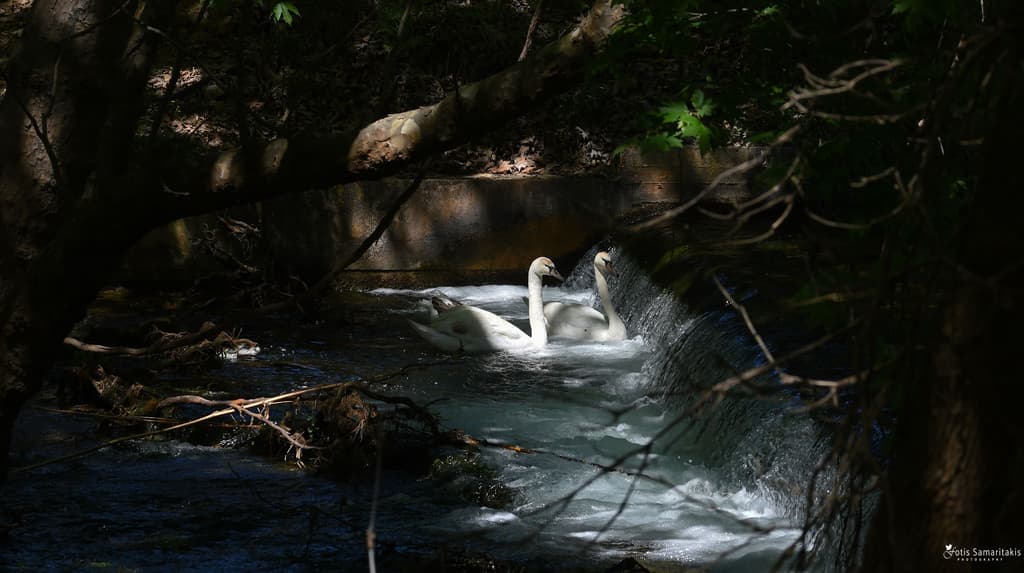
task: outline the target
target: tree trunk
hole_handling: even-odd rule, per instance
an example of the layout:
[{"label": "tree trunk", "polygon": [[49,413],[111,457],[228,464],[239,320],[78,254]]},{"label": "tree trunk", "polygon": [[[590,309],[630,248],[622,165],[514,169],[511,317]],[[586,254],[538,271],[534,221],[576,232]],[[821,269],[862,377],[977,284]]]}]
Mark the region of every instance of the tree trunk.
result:
[{"label": "tree trunk", "polygon": [[[578,27],[530,58],[477,83],[466,86],[435,105],[387,116],[346,137],[284,139],[215,156],[200,164],[186,165],[179,154],[142,157],[132,149],[137,121],[143,107],[143,91],[159,35],[147,30],[151,25],[164,31],[177,2],[124,3],[120,0],[35,2],[23,36],[23,48],[10,63],[8,89],[0,108],[0,483],[6,478],[10,434],[20,407],[40,386],[67,332],[80,317],[128,248],[149,229],[178,218],[359,179],[379,177],[413,161],[456,146],[520,114],[580,78],[587,58],[595,53],[623,18],[623,11],[608,0],[596,0]],[[141,24],[133,18],[141,4]]]},{"label": "tree trunk", "polygon": [[1024,425],[1020,411],[1024,402],[1024,385],[1016,365],[1024,317],[1024,268],[1024,237],[1015,200],[1020,191],[1018,148],[1024,128],[1024,82],[1019,71],[1023,62],[1020,47],[1012,43],[997,52],[1008,72],[992,80],[994,117],[984,145],[983,170],[963,237],[959,263],[968,273],[958,273],[944,312],[939,342],[931,354],[930,374],[907,386],[904,408],[899,417],[893,467],[866,544],[862,570],[871,572],[954,571],[1019,571],[1024,565],[1024,557],[1007,557],[997,561],[974,561],[974,549],[1024,548],[1024,498],[1021,491],[1024,478]]},{"label": "tree trunk", "polygon": [[[91,193],[104,170],[100,169],[101,152],[121,153],[129,147],[155,42],[130,17],[134,8],[119,0],[60,1],[34,4],[23,32],[24,45],[10,64],[8,90],[0,107],[0,405],[0,481],[6,476],[8,440],[20,406],[38,389],[65,333],[78,319],[123,250],[103,250],[107,245],[89,239],[97,233],[67,233],[75,224],[78,204]],[[142,17],[156,19],[172,11],[174,2],[160,2],[161,15],[146,9]]]}]

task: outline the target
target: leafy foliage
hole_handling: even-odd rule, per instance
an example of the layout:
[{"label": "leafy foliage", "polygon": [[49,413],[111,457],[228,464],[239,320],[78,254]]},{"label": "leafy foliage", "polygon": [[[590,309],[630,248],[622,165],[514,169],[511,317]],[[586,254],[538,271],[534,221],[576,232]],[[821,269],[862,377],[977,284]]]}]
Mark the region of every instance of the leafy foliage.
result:
[{"label": "leafy foliage", "polygon": [[702,152],[710,150],[712,143],[712,130],[703,122],[714,112],[715,104],[706,98],[702,90],[697,89],[693,91],[689,102],[669,104],[660,108],[659,113],[661,120],[665,123],[674,125],[676,130],[674,138],[677,142],[682,138],[689,138],[697,143]]},{"label": "leafy foliage", "polygon": [[[783,132],[792,136],[774,149],[765,166],[748,175],[754,198],[739,206],[693,208],[668,236],[685,236],[685,247],[672,240],[643,246],[651,255],[650,269],[664,285],[691,289],[720,272],[763,293],[753,321],[800,323],[808,332],[833,333],[849,349],[849,371],[869,372],[833,401],[815,405],[832,411],[821,416],[842,425],[845,444],[829,453],[849,481],[829,486],[859,492],[861,480],[880,479],[896,428],[891,415],[917,399],[907,387],[922,376],[942,327],[940,323],[956,274],[950,263],[970,230],[965,222],[979,191],[980,144],[1000,113],[998,93],[1010,93],[1010,67],[998,63],[1010,53],[998,19],[1017,10],[1011,4],[913,0],[876,1],[670,2],[663,0],[636,0],[627,3],[636,15],[612,55],[624,69],[643,58],[682,62],[677,94],[652,103],[645,112],[655,120],[637,125],[647,146],[666,150],[695,142],[703,152],[722,142],[772,145]],[[808,530],[827,536],[847,511],[861,512],[860,499],[830,510],[809,506]],[[800,264],[771,263],[786,270],[771,278],[759,256],[775,249],[787,250]],[[798,567],[805,566],[810,549],[796,548]],[[825,391],[812,388],[808,395],[818,400]],[[785,390],[781,383],[763,392]]]},{"label": "leafy foliage", "polygon": [[293,23],[296,17],[301,17],[301,13],[297,7],[293,2],[285,0],[277,1],[270,3],[268,8],[267,0],[203,0],[203,4],[207,7],[216,10],[223,10],[236,3],[253,5],[262,11],[268,11],[268,18],[275,23],[279,23],[283,22],[290,27]]},{"label": "leafy foliage", "polygon": [[284,22],[291,27],[294,17],[300,16],[300,13],[293,3],[285,1],[281,1],[274,4],[271,10],[271,19],[276,22]]}]

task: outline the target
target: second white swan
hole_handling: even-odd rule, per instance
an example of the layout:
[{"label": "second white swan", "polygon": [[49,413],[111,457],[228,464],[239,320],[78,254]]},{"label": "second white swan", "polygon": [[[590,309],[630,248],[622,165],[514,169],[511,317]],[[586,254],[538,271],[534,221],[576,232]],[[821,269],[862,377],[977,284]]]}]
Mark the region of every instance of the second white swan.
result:
[{"label": "second white swan", "polygon": [[579,340],[594,341],[625,340],[626,336],[625,326],[613,307],[605,274],[614,274],[610,256],[607,252],[603,251],[595,255],[594,264],[595,278],[599,295],[605,314],[587,305],[576,303],[551,302],[544,305],[543,312],[551,335]]}]

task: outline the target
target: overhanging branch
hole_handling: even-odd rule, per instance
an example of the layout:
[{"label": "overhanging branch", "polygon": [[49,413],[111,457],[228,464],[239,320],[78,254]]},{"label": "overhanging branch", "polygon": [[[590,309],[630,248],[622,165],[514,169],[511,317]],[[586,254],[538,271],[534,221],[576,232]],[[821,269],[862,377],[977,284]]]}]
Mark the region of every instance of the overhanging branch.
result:
[{"label": "overhanging branch", "polygon": [[225,152],[192,165],[183,165],[180,157],[168,156],[149,173],[161,173],[163,181],[151,181],[140,194],[137,184],[130,196],[138,201],[136,210],[153,224],[271,197],[384,176],[425,157],[457,146],[514,118],[552,95],[565,90],[582,76],[585,61],[597,52],[625,16],[624,10],[609,0],[597,0],[575,29],[525,60],[476,83],[465,85],[434,105],[389,115],[373,122],[352,134],[328,137],[301,137],[276,139],[258,147]]}]

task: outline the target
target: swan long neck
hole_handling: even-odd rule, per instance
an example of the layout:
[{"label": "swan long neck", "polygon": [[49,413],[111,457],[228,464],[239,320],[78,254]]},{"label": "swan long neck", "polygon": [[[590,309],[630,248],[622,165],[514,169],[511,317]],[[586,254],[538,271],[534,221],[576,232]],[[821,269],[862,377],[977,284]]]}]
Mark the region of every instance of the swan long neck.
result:
[{"label": "swan long neck", "polygon": [[532,342],[536,345],[545,345],[548,339],[547,334],[546,321],[543,311],[542,288],[542,278],[533,272],[528,273],[528,296],[529,318]]},{"label": "swan long neck", "polygon": [[625,328],[624,324],[614,309],[606,279],[603,273],[595,266],[595,277],[599,294],[608,322],[609,336],[615,336],[624,337],[625,332]]}]

